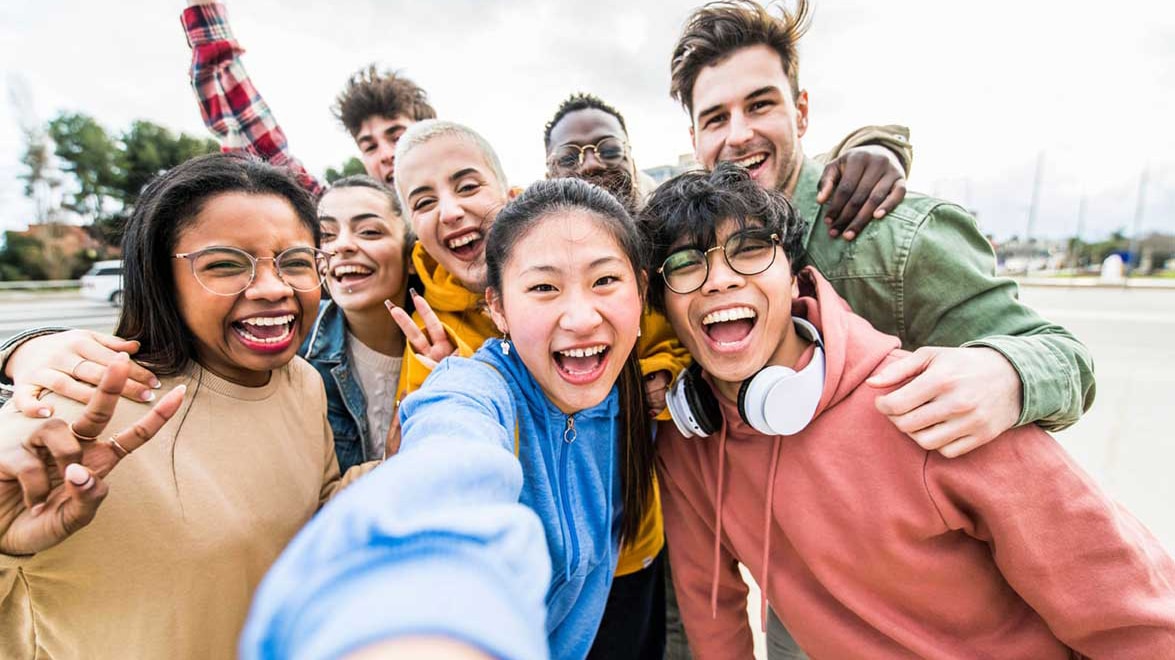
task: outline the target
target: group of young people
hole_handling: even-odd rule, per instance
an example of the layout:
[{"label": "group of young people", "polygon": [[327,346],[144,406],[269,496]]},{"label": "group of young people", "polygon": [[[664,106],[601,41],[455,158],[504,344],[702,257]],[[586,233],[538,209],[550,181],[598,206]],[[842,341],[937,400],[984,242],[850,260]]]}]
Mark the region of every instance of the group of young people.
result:
[{"label": "group of young people", "polygon": [[686,109],[699,169],[653,187],[635,166],[623,114],[593,94],[572,94],[544,128],[547,180],[511,189],[494,150],[474,129],[437,118],[423,90],[400,75],[365,68],[350,79],[335,107],[368,172],[322,187],[289,152],[284,135],[243,69],[223,4],[192,3],[182,18],[193,51],[192,80],[204,118],[229,153],[193,158],[148,185],[125,230],[124,305],[114,336],[57,328],[35,328],[0,346],[3,373],[16,392],[0,416],[0,653],[5,657],[369,657],[744,658],[753,654],[742,563],[761,588],[769,657],[1160,657],[1175,653],[1175,564],[1145,528],[1105,496],[1046,432],[1072,425],[1093,401],[1092,360],[1077,338],[1017,301],[1015,283],[994,276],[991,249],[963,208],[904,190],[911,146],[900,127],[861,128],[820,161],[804,155],[809,96],[799,85],[797,46],[807,24],[807,3],[776,15],[750,0],[722,0],[699,7],[686,22],[671,59],[671,93]]}]

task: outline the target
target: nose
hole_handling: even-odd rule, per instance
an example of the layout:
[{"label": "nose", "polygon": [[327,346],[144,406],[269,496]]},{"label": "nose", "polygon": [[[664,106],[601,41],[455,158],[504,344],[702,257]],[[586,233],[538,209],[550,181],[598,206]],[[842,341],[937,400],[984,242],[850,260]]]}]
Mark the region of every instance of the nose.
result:
[{"label": "nose", "polygon": [[754,135],[750,120],[743,112],[733,112],[728,123],[728,132],[726,142],[728,146],[739,147],[751,141]]},{"label": "nose", "polygon": [[394,163],[395,145],[389,142],[381,141],[378,148],[379,150],[378,154],[380,162],[386,165],[391,165]]},{"label": "nose", "polygon": [[584,151],[582,163],[579,168],[579,173],[593,173],[607,170],[608,166],[600,158],[594,147],[589,147]]},{"label": "nose", "polygon": [[278,276],[276,262],[267,259],[263,261],[259,260],[256,266],[256,272],[252,284],[244,291],[247,298],[253,300],[259,300],[278,301],[293,295],[293,289]]},{"label": "nose", "polygon": [[745,283],[745,278],[730,267],[724,256],[724,250],[717,249],[707,255],[709,268],[707,278],[702,287],[703,293],[711,294],[740,287]]},{"label": "nose", "polygon": [[439,222],[446,224],[455,224],[465,217],[465,211],[459,199],[452,195],[444,194],[439,196],[438,204]]},{"label": "nose", "polygon": [[356,249],[355,236],[348,226],[342,225],[339,229],[334,239],[328,242],[323,242],[322,248],[337,253],[353,253]]},{"label": "nose", "polygon": [[575,334],[587,334],[599,326],[603,319],[595,305],[583,295],[573,295],[568,298],[559,321],[559,327],[567,332]]}]

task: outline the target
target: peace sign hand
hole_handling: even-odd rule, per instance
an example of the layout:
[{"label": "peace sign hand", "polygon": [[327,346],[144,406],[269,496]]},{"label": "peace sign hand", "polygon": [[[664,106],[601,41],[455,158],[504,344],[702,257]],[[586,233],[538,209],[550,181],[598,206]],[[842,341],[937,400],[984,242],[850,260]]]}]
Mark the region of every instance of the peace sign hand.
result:
[{"label": "peace sign hand", "polygon": [[112,417],[130,369],[129,356],[121,353],[107,369],[81,417],[71,425],[57,417],[44,422],[24,440],[0,439],[0,554],[27,555],[55,546],[92,521],[109,488],[102,480],[124,458],[150,440],[180,407],[186,389],[182,385],[175,388],[129,428],[104,439],[99,438]]},{"label": "peace sign hand", "polygon": [[424,325],[425,333],[419,329],[404,309],[396,306],[389,301],[385,301],[385,306],[402,331],[415,352],[418,359],[427,368],[432,369],[443,359],[457,352],[457,348],[450,341],[442,323],[423,297],[410,289],[416,309]]}]

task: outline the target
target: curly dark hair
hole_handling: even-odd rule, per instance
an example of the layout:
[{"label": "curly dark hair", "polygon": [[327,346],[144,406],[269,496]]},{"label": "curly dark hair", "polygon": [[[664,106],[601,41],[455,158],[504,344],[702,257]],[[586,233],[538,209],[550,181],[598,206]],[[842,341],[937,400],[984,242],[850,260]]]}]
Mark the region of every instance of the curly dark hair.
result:
[{"label": "curly dark hair", "polygon": [[779,17],[773,16],[769,10],[753,0],[717,0],[700,7],[689,17],[673,51],[671,62],[671,96],[693,114],[693,86],[702,69],[720,63],[736,51],[749,46],[764,45],[778,53],[784,71],[790,83],[793,97],[799,94],[798,74],[799,66],[798,42],[809,26],[810,15],[807,0],[797,0],[795,10],[791,12],[781,8]]},{"label": "curly dark hair", "polygon": [[352,75],[342,92],[337,96],[334,114],[353,137],[357,135],[363,122],[373,115],[391,119],[403,114],[417,121],[436,117],[436,112],[429,102],[426,92],[413,82],[394,71],[381,71],[373,64]]},{"label": "curly dark hair", "polygon": [[566,115],[576,111],[588,109],[596,109],[614,116],[618,121],[627,138],[627,128],[624,118],[618,110],[598,97],[589,93],[578,92],[570,95],[560,104],[551,120],[546,123],[544,131],[544,141],[545,147],[549,152],[551,147],[550,137],[554,128]]},{"label": "curly dark hair", "polygon": [[675,248],[681,248],[683,238],[686,245],[704,249],[717,243],[719,225],[728,220],[736,222],[740,228],[757,227],[779,235],[781,244],[794,272],[798,271],[804,252],[803,239],[809,225],[795,210],[782,193],[760,187],[741,166],[722,161],[712,172],[692,171],[681,174],[660,185],[648,201],[641,215],[640,225],[645,232],[650,256],[649,267],[649,301],[657,310],[664,311],[665,284],[657,269]]}]

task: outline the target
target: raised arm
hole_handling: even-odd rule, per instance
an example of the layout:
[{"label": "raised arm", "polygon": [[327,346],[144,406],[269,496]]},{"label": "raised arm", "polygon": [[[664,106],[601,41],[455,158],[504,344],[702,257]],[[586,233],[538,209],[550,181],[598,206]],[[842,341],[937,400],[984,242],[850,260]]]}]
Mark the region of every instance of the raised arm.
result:
[{"label": "raised arm", "polygon": [[322,194],[322,186],[289,151],[286,137],[269,107],[252,83],[240,59],[244,51],[235,39],[229,26],[226,6],[222,3],[200,0],[189,0],[189,5],[182,14],[181,21],[193,55],[190,71],[191,81],[205,124],[221,143],[225,151],[243,150],[251,152],[275,165],[288,167],[309,191],[316,195]]},{"label": "raised arm", "polygon": [[424,388],[406,399],[401,409],[404,439],[400,452],[334,498],[292,542],[261,585],[241,643],[245,658],[338,657],[383,640],[429,635],[461,639],[496,657],[546,658],[545,599],[551,568],[544,533],[536,515],[518,501],[522,485],[521,468],[513,453],[513,412],[504,381],[492,368],[467,359],[453,358],[440,363]]}]

